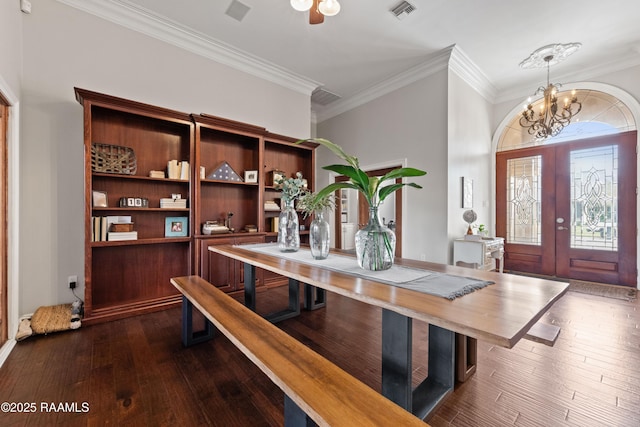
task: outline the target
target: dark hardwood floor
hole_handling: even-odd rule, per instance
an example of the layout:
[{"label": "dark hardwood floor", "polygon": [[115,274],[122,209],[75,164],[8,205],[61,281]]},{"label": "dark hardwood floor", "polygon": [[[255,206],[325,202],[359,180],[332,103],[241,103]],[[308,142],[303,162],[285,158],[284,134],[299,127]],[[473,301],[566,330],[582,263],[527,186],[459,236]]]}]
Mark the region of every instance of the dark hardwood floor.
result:
[{"label": "dark hardwood floor", "polygon": [[[214,341],[186,349],[181,346],[180,309],[165,311],[47,336],[32,337],[18,343],[0,371],[0,402],[13,402],[16,410],[35,403],[34,412],[10,413],[0,412],[0,426],[93,425],[192,426],[277,426],[283,425],[283,393],[223,336],[217,336]],[[569,292],[544,316],[543,321],[561,326],[562,330],[554,348],[522,339],[513,349],[505,349],[479,342],[477,373],[467,382],[458,386],[454,393],[429,421],[432,426],[640,426],[640,317],[638,301],[629,302]],[[375,389],[380,390],[380,310],[330,293],[327,307],[280,323],[282,328]],[[414,362],[416,383],[425,376],[427,327],[422,323],[414,323]],[[259,312],[271,311],[287,304],[281,288],[258,294]]]}]

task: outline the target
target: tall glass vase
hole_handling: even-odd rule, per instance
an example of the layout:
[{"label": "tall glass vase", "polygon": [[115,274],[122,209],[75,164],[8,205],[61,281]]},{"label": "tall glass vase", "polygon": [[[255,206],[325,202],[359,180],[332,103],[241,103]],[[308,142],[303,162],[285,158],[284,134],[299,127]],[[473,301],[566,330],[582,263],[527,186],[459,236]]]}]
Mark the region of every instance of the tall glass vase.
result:
[{"label": "tall glass vase", "polygon": [[314,259],[322,260],[328,258],[330,243],[330,232],[329,223],[324,218],[324,211],[316,211],[314,214],[314,220],[311,222],[309,230],[309,241],[311,253]]},{"label": "tall glass vase", "polygon": [[278,232],[278,247],[281,252],[295,252],[299,250],[300,246],[299,221],[297,213],[295,209],[293,200],[285,202],[283,199],[283,206],[279,215]]},{"label": "tall glass vase", "polygon": [[379,271],[389,269],[393,264],[395,253],[395,246],[396,240],[395,233],[387,227],[382,224],[378,216],[378,207],[369,207],[369,221],[367,225],[356,232],[355,241],[357,260],[360,267],[367,270]]}]

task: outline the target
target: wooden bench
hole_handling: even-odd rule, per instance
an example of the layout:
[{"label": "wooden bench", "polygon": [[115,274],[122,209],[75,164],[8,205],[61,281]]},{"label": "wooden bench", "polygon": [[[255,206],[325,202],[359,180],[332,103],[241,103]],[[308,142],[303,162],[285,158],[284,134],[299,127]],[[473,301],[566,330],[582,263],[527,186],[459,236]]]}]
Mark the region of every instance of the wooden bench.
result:
[{"label": "wooden bench", "polygon": [[524,338],[533,341],[544,344],[550,346],[554,345],[558,337],[561,328],[555,325],[546,324],[539,321],[531,327],[527,333]]},{"label": "wooden bench", "polygon": [[[321,426],[351,426],[355,425],[380,426],[398,425],[403,426],[426,426],[424,422],[372,389],[260,316],[198,276],[185,276],[171,279],[171,283],[183,294],[183,323],[190,323],[191,317],[184,314],[194,306],[221,332],[257,366],[285,393],[284,418],[286,426],[313,426],[311,420]],[[212,337],[212,331],[206,330],[200,342]],[[192,331],[183,324],[183,333]]]}]

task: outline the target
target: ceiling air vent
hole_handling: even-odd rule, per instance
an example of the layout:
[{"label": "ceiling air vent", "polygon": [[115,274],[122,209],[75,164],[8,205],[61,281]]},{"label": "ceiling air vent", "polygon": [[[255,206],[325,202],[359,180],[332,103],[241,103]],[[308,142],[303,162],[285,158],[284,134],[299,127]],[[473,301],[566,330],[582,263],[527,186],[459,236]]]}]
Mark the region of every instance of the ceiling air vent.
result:
[{"label": "ceiling air vent", "polygon": [[225,13],[227,15],[236,20],[240,22],[246,15],[250,11],[250,7],[236,0],[233,0],[230,4]]},{"label": "ceiling air vent", "polygon": [[408,15],[416,10],[415,6],[406,1],[403,1],[390,10],[393,15],[400,20],[404,19]]},{"label": "ceiling air vent", "polygon": [[341,97],[331,92],[330,92],[323,88],[319,87],[312,92],[311,98],[311,102],[321,105],[327,105],[341,98]]}]

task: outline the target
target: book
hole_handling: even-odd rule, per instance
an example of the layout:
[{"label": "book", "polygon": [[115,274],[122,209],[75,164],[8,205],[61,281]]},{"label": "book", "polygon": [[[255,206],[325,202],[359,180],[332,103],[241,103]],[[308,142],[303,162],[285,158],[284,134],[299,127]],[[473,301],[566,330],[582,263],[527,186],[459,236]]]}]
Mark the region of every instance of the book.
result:
[{"label": "book", "polygon": [[184,180],[189,180],[190,172],[189,162],[187,161],[183,161],[179,163],[180,171],[180,175],[179,179]]},{"label": "book", "polygon": [[132,231],[130,232],[109,232],[107,233],[108,237],[107,241],[116,241],[137,240],[138,236],[137,231]]},{"label": "book", "polygon": [[170,160],[167,165],[167,175],[169,179],[178,179],[180,176],[180,169],[177,160]]},{"label": "book", "polygon": [[94,242],[99,241],[100,233],[100,217],[94,216],[92,218],[92,240],[90,241]]},{"label": "book", "polygon": [[106,241],[107,239],[107,232],[108,228],[107,221],[107,217],[100,217],[100,237],[99,241]]}]

